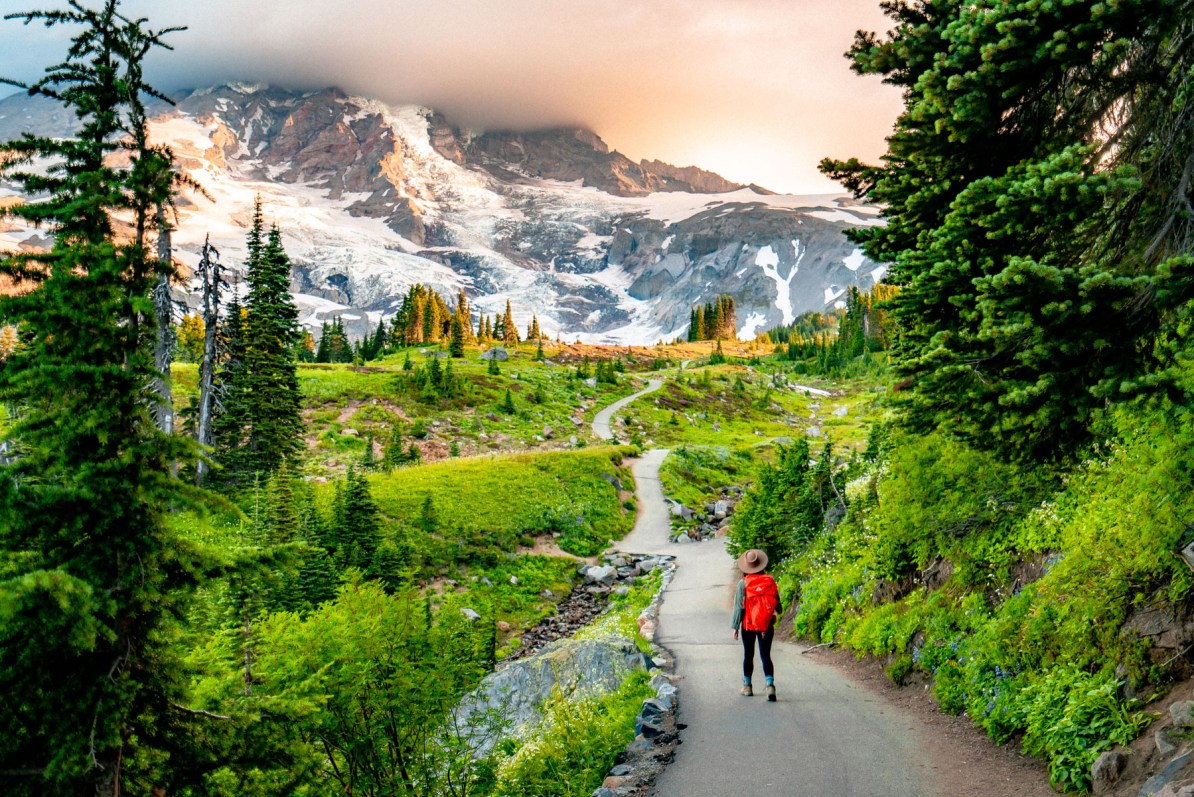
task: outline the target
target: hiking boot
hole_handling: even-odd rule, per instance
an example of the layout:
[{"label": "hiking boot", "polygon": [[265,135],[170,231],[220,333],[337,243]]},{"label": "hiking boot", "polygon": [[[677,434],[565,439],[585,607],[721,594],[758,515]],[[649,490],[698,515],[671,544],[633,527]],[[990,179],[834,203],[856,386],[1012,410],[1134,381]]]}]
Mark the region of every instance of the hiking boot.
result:
[{"label": "hiking boot", "polygon": [[776,691],[774,685],[768,685],[766,688],[766,694],[768,702],[776,702]]},{"label": "hiking boot", "polygon": [[740,689],[740,694],[744,696],[749,697],[753,696],[753,690],[751,684],[746,684]]}]

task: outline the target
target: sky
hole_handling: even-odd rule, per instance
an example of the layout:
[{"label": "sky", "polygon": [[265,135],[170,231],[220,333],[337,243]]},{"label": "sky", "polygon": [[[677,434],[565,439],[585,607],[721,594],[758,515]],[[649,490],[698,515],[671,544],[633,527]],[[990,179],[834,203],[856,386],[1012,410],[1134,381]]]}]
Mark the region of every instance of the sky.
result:
[{"label": "sky", "polygon": [[[127,15],[148,17],[151,27],[188,26],[168,39],[174,51],[156,53],[146,70],[150,82],[170,91],[230,81],[263,82],[290,88],[337,87],[395,104],[419,104],[438,109],[459,125],[477,129],[533,129],[559,125],[584,125],[633,160],[657,158],[679,166],[696,165],[735,181],[793,193],[840,192],[841,188],[818,173],[815,165],[823,157],[878,159],[900,107],[900,92],[875,78],[856,76],[843,56],[858,29],[885,31],[889,27],[875,0],[396,0],[127,0],[121,6]],[[0,21],[0,76],[27,82],[63,55],[69,32]],[[55,2],[28,1],[31,8],[53,8]],[[7,14],[25,6],[6,2]]]}]

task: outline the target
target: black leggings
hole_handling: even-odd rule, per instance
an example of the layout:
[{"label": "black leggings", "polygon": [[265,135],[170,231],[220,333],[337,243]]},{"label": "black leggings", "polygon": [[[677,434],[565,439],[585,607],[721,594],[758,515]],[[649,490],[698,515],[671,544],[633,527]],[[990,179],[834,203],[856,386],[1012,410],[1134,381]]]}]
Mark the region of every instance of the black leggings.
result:
[{"label": "black leggings", "polygon": [[740,636],[744,647],[743,674],[745,678],[749,679],[753,676],[754,664],[754,654],[755,640],[758,639],[758,646],[764,675],[768,677],[774,677],[774,669],[771,657],[771,649],[774,636],[774,628],[761,632],[742,629]]}]

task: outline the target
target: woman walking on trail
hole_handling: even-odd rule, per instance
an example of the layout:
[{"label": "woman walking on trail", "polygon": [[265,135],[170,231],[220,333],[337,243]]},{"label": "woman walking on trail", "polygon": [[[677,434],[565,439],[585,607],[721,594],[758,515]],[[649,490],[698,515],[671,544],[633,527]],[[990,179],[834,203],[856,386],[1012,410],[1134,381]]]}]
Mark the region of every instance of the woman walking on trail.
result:
[{"label": "woman walking on trail", "polygon": [[764,550],[752,549],[743,553],[736,563],[744,575],[737,586],[732,624],[734,639],[741,637],[744,649],[742,696],[753,696],[752,679],[754,667],[754,649],[757,641],[762,666],[766,681],[766,694],[769,702],[775,702],[774,670],[771,653],[777,615],[782,612],[776,583],[771,576],[762,572],[767,567],[768,558]]}]

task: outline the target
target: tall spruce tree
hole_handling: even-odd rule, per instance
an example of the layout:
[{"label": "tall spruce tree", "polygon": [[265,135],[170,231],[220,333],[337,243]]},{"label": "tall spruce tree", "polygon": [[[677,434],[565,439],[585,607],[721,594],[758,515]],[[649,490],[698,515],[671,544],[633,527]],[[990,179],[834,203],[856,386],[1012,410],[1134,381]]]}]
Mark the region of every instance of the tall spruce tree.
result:
[{"label": "tall spruce tree", "polygon": [[[78,26],[67,56],[26,91],[59,100],[81,122],[78,137],[59,139],[30,135],[0,145],[0,174],[38,199],[3,212],[47,228],[54,240],[48,253],[0,254],[0,271],[23,288],[18,295],[0,298],[1,322],[21,325],[21,343],[0,368],[0,400],[21,410],[4,435],[17,456],[0,470],[0,691],[6,698],[0,717],[0,791],[7,795],[94,794],[104,797],[137,790],[177,793],[203,770],[192,739],[204,737],[195,724],[209,720],[185,705],[187,676],[173,650],[174,624],[201,568],[195,552],[171,532],[164,514],[200,496],[171,474],[170,463],[195,460],[193,440],[163,434],[153,419],[154,342],[151,295],[159,271],[172,268],[147,249],[144,237],[117,238],[111,218],[118,213],[140,231],[152,226],[151,212],[170,201],[172,153],[165,147],[142,147],[145,96],[161,97],[141,79],[141,61],[169,31],[153,31],[119,13],[117,0],[109,0],[96,10],[72,1],[66,10],[25,12],[8,16],[29,23]],[[49,165],[48,170],[22,168],[34,157]]]},{"label": "tall spruce tree", "polygon": [[224,398],[224,417],[219,430],[219,443],[224,480],[234,486],[245,486],[258,474],[267,476],[296,455],[301,445],[301,401],[293,352],[300,331],[297,320],[297,311],[289,295],[290,265],[282,245],[280,232],[276,226],[265,234],[261,204],[258,200],[248,238],[248,276],[249,288],[244,324],[243,363],[237,370]]},{"label": "tall spruce tree", "polygon": [[896,24],[886,37],[859,32],[851,52],[856,72],[879,75],[904,90],[905,104],[881,167],[826,160],[821,168],[857,193],[883,206],[888,224],[852,233],[875,261],[892,263],[886,280],[902,288],[890,305],[899,328],[895,349],[906,419],[916,429],[943,428],[974,443],[1016,457],[1050,457],[1075,452],[1089,439],[1092,421],[1106,405],[1157,387],[1188,403],[1190,391],[1169,367],[1190,357],[1189,319],[1194,284],[1194,3],[1189,0],[999,4],[934,1],[883,5]]}]

